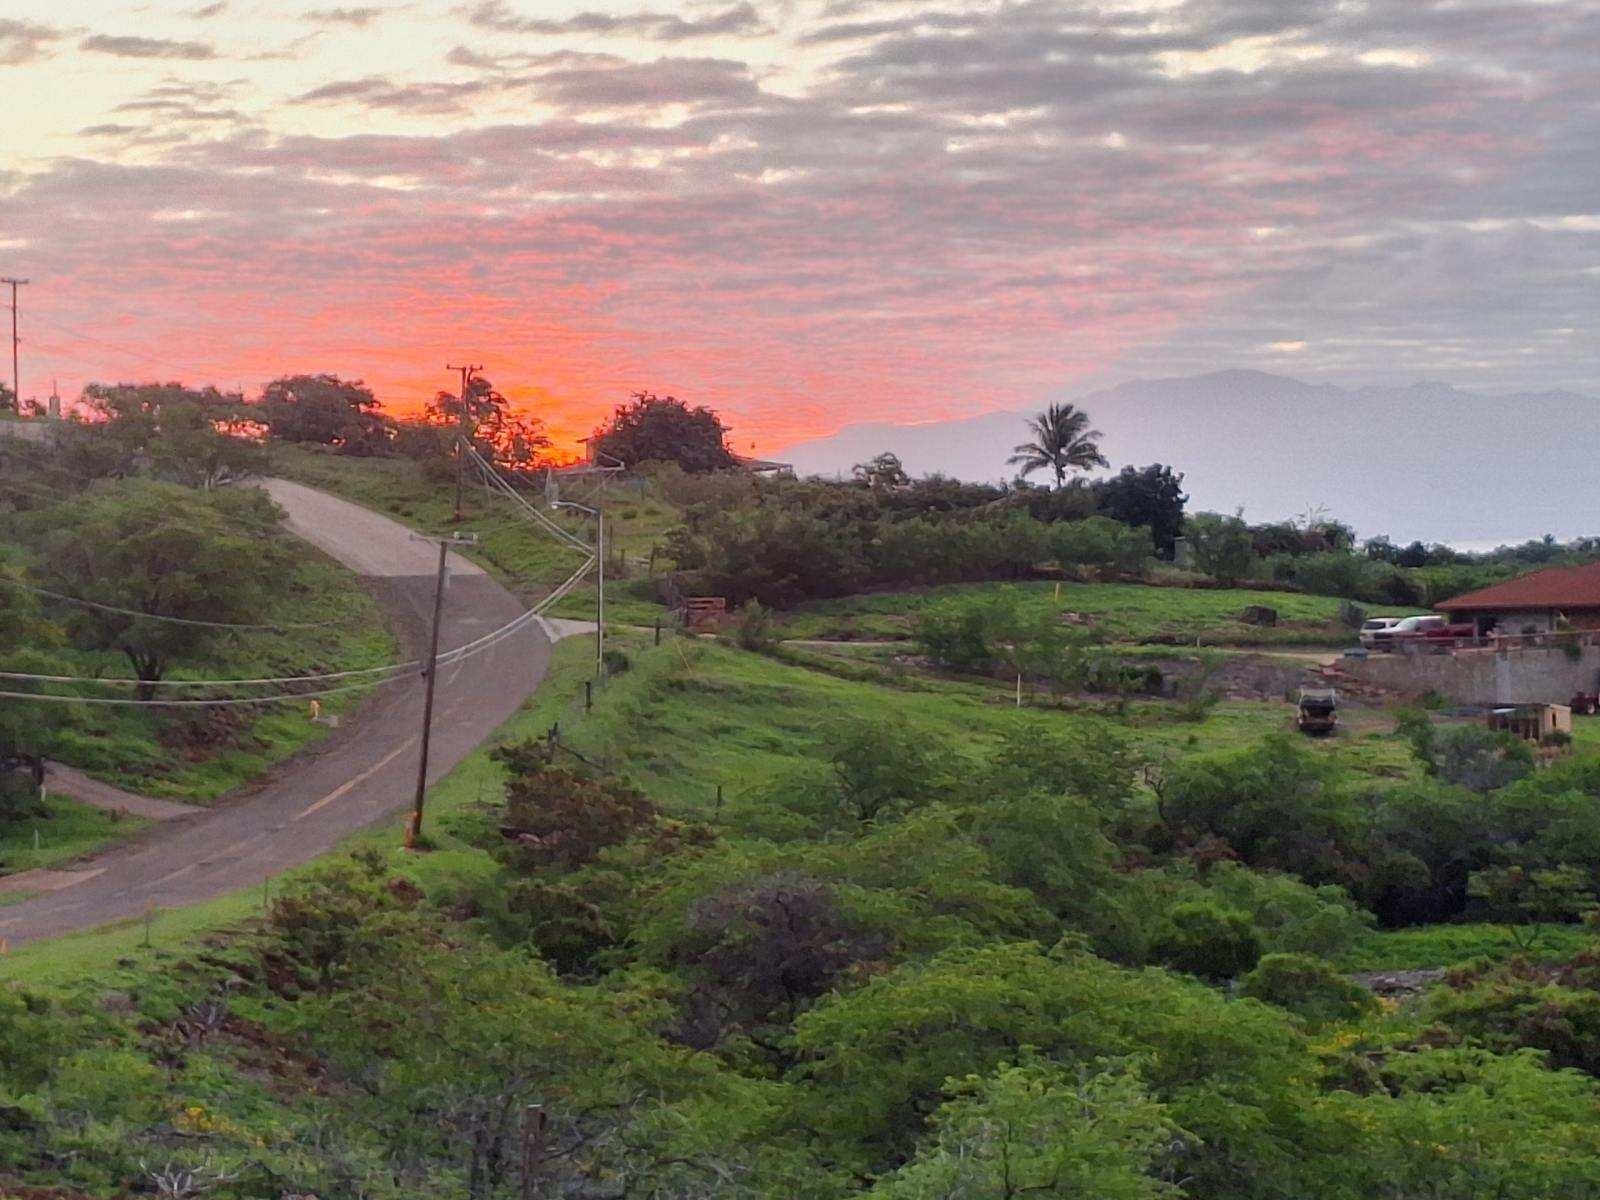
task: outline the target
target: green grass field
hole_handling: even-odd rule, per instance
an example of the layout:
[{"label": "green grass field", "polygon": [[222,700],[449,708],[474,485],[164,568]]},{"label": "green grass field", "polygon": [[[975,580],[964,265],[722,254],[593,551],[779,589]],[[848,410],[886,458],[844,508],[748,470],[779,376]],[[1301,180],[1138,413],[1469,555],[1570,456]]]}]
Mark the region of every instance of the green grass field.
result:
[{"label": "green grass field", "polygon": [[1482,956],[1499,960],[1520,954],[1536,961],[1568,958],[1593,941],[1593,931],[1584,925],[1555,925],[1515,928],[1503,925],[1466,923],[1370,932],[1339,964],[1345,970],[1367,972],[1439,968]]},{"label": "green grass field", "polygon": [[0,875],[58,866],[101,849],[145,827],[149,823],[134,817],[123,817],[62,797],[50,797],[41,813],[18,816],[0,822]]},{"label": "green grass field", "polygon": [[[550,674],[532,701],[429,792],[426,833],[432,850],[408,857],[399,848],[399,820],[353,838],[345,847],[377,846],[431,894],[455,894],[492,868],[470,841],[498,793],[504,774],[489,752],[500,743],[540,737],[556,722],[563,744],[629,778],[676,816],[715,820],[718,785],[725,805],[738,805],[824,750],[832,733],[854,719],[891,713],[931,743],[974,758],[1021,718],[1125,736],[1151,755],[1252,744],[1265,732],[1290,728],[1287,704],[1223,702],[1198,723],[1172,720],[1170,705],[1135,705],[1127,718],[1031,708],[1019,715],[999,685],[931,679],[907,689],[848,678],[709,641],[671,637],[655,648],[648,636],[622,633],[611,640],[630,657],[630,669],[603,682],[591,712],[583,708],[583,682],[591,673],[591,644],[581,637],[557,645]],[[113,928],[25,948],[0,961],[0,978],[69,985],[116,962],[136,977],[218,930],[234,928],[258,914],[267,895],[255,889],[196,907],[152,915],[148,937],[142,917]],[[1443,965],[1482,953],[1505,954],[1515,947],[1502,926],[1443,926],[1370,935],[1345,966],[1355,971]],[[1349,734],[1305,744],[1379,780],[1416,770],[1404,744],[1388,734]],[[270,885],[279,889],[300,872],[292,872]],[[1562,929],[1548,936],[1571,940],[1574,931]]]},{"label": "green grass field", "polygon": [[[1055,612],[1076,612],[1087,619],[1089,627],[1115,642],[1196,646],[1337,647],[1355,644],[1354,633],[1338,623],[1341,601],[1334,598],[1283,592],[1165,587],[1120,583],[1084,583],[1035,581],[1016,584],[957,584],[910,592],[871,594],[810,603],[782,616],[782,636],[803,639],[891,639],[909,637],[916,615],[930,604],[1003,586],[1021,589],[1032,603]],[[1265,605],[1278,611],[1279,625],[1261,628],[1238,620],[1239,614],[1250,605]]]}]

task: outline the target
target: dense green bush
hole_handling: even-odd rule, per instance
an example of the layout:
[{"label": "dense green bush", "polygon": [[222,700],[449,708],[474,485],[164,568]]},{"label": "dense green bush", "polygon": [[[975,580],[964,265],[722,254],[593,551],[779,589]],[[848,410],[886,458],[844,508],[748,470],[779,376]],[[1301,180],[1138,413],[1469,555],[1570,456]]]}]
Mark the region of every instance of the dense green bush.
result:
[{"label": "dense green bush", "polygon": [[1322,959],[1302,954],[1269,954],[1262,957],[1255,967],[1239,981],[1241,995],[1286,1009],[1314,1025],[1353,1022],[1377,1008],[1376,1000],[1370,991],[1338,972]]},{"label": "dense green bush", "polygon": [[1104,517],[1090,517],[1082,520],[1058,523],[1050,527],[1048,543],[1051,557],[1061,566],[1084,566],[1107,567],[1129,572],[1141,570],[1153,555],[1154,549],[1148,529],[1130,526]]},{"label": "dense green bush", "polygon": [[1166,927],[1156,938],[1151,949],[1155,960],[1175,970],[1212,980],[1232,979],[1250,970],[1261,956],[1260,940],[1248,918],[1242,914],[1209,904],[1195,903],[1176,906],[1166,917]]}]

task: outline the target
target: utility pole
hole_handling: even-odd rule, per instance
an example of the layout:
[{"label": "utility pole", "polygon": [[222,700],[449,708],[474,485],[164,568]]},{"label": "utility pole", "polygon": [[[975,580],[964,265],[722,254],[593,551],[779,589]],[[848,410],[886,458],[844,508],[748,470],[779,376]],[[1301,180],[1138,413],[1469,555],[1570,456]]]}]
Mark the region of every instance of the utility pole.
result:
[{"label": "utility pole", "polygon": [[447,571],[448,541],[441,539],[438,546],[439,551],[425,687],[423,719],[417,780],[412,818],[406,832],[404,844],[407,850],[414,849],[421,835],[427,779],[441,618]]},{"label": "utility pole", "polygon": [[[425,681],[424,706],[418,772],[412,817],[407,827],[404,842],[406,849],[414,849],[421,835],[427,779],[443,604],[448,575],[447,557],[450,546],[477,544],[477,535],[471,534],[437,539],[439,552]],[[435,540],[412,535],[420,540]]]},{"label": "utility pole", "polygon": [[0,284],[9,284],[11,291],[12,355],[13,363],[13,408],[17,415],[21,415],[20,379],[19,370],[18,301],[18,287],[29,283],[30,279],[10,277],[0,277]]},{"label": "utility pole", "polygon": [[464,475],[468,439],[467,400],[470,385],[475,374],[482,369],[482,365],[453,366],[447,364],[446,370],[459,371],[461,376],[456,451],[457,460],[455,510],[454,520],[459,523],[463,519]]}]

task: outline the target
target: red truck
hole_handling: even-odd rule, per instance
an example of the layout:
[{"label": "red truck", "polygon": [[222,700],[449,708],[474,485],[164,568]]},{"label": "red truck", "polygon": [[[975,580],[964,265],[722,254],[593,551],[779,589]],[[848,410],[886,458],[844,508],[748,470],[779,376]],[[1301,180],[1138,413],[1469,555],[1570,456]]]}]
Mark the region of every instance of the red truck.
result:
[{"label": "red truck", "polygon": [[1477,639],[1477,630],[1474,622],[1437,625],[1427,628],[1412,636],[1414,640],[1419,640],[1428,645],[1456,646],[1474,643]]}]

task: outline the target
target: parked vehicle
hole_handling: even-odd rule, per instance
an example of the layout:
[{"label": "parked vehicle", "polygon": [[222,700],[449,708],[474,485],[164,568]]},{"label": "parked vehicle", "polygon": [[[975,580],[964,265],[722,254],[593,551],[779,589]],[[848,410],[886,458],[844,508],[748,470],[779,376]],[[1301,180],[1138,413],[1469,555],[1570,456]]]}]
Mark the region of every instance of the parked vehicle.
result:
[{"label": "parked vehicle", "polygon": [[1381,632],[1390,630],[1405,618],[1390,616],[1370,618],[1364,621],[1358,633],[1358,639],[1361,645],[1369,650],[1373,648],[1376,635]]},{"label": "parked vehicle", "polygon": [[1432,630],[1446,628],[1449,624],[1448,618],[1441,615],[1428,614],[1403,618],[1387,629],[1373,631],[1371,649],[1392,650],[1398,642],[1425,634]]},{"label": "parked vehicle", "polygon": [[1296,720],[1297,729],[1308,736],[1326,736],[1334,732],[1337,725],[1338,696],[1336,689],[1302,689],[1299,698]]},{"label": "parked vehicle", "polygon": [[1436,644],[1446,646],[1457,643],[1476,641],[1477,635],[1476,626],[1472,621],[1431,627],[1412,637],[1418,638],[1431,646]]}]

